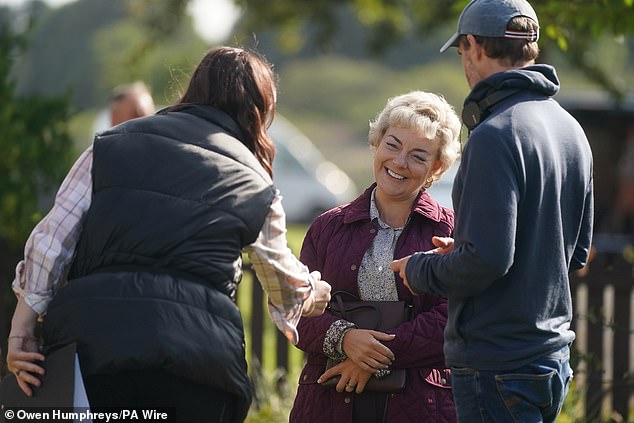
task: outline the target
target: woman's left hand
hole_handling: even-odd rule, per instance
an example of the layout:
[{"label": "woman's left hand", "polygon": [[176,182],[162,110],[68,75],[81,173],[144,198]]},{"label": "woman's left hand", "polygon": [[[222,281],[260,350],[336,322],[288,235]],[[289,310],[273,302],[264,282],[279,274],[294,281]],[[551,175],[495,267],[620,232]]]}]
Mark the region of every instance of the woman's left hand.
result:
[{"label": "woman's left hand", "polygon": [[318,379],[318,383],[322,383],[322,382],[338,375],[342,375],[336,386],[337,392],[355,392],[358,394],[362,393],[369,380],[373,375],[373,373],[362,369],[349,358],[325,371]]},{"label": "woman's left hand", "polygon": [[381,341],[391,341],[395,338],[395,334],[388,334],[378,331],[362,329],[349,329],[344,335],[342,342],[342,349],[346,356],[352,360],[357,365],[364,370],[370,372],[388,368],[391,364],[395,357],[393,353],[387,346],[383,345]]}]

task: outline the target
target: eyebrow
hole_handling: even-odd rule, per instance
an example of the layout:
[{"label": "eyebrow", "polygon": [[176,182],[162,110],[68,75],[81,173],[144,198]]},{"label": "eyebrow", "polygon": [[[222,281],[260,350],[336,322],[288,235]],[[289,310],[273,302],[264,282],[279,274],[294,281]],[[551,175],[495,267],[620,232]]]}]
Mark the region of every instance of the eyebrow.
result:
[{"label": "eyebrow", "polygon": [[[411,151],[414,152],[421,152],[428,156],[432,154],[428,151],[422,148],[415,148]],[[388,136],[393,138],[402,145],[403,143],[399,138],[392,134],[388,134]]]}]

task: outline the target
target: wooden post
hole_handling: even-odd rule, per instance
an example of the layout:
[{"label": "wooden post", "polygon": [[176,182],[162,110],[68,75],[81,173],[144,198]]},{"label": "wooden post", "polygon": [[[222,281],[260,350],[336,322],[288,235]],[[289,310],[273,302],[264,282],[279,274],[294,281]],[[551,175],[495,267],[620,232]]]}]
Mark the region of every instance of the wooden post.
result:
[{"label": "wooden post", "polygon": [[630,343],[631,327],[631,311],[630,307],[632,287],[634,285],[633,266],[621,258],[613,266],[609,279],[614,287],[614,314],[615,318],[614,325],[613,366],[612,409],[621,415],[623,421],[629,421],[629,399],[633,384],[632,376],[629,372]]},{"label": "wooden post", "polygon": [[252,363],[255,358],[259,364],[262,365],[263,353],[263,346],[264,320],[265,316],[263,302],[263,291],[255,273],[252,270],[253,276],[252,299],[251,326],[251,353]]},{"label": "wooden post", "polygon": [[605,285],[605,265],[602,260],[597,259],[591,265],[590,270],[585,282],[587,283],[588,291],[587,324],[587,371],[585,401],[585,415],[586,421],[591,422],[600,421],[601,410],[603,399],[603,330],[604,326],[603,317],[603,296]]}]

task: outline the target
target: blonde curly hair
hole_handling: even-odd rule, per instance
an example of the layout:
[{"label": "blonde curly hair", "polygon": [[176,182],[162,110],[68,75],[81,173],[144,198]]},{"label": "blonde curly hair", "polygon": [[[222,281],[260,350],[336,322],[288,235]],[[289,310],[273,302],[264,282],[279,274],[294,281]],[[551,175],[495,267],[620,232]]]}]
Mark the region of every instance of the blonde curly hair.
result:
[{"label": "blonde curly hair", "polygon": [[459,156],[461,147],[459,140],[461,125],[460,121],[453,107],[441,96],[432,93],[421,91],[413,91],[406,94],[390,98],[385,107],[370,124],[368,139],[371,150],[374,152],[389,127],[397,127],[412,130],[423,138],[437,142],[439,146],[439,155],[438,159],[441,163],[441,167],[432,178],[437,181],[443,173],[450,167]]}]

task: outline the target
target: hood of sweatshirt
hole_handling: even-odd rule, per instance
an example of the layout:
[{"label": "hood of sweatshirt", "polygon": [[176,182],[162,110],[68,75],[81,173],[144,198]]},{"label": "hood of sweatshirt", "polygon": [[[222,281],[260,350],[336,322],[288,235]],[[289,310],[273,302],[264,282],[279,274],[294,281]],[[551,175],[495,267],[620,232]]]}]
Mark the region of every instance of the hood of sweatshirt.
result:
[{"label": "hood of sweatshirt", "polygon": [[559,91],[560,85],[555,69],[551,65],[539,64],[512,70],[505,71],[496,73],[480,81],[475,85],[470,93],[465,100],[465,104],[472,101],[478,102],[495,91],[510,89],[519,89],[533,91],[540,93],[547,96],[554,96]]}]

